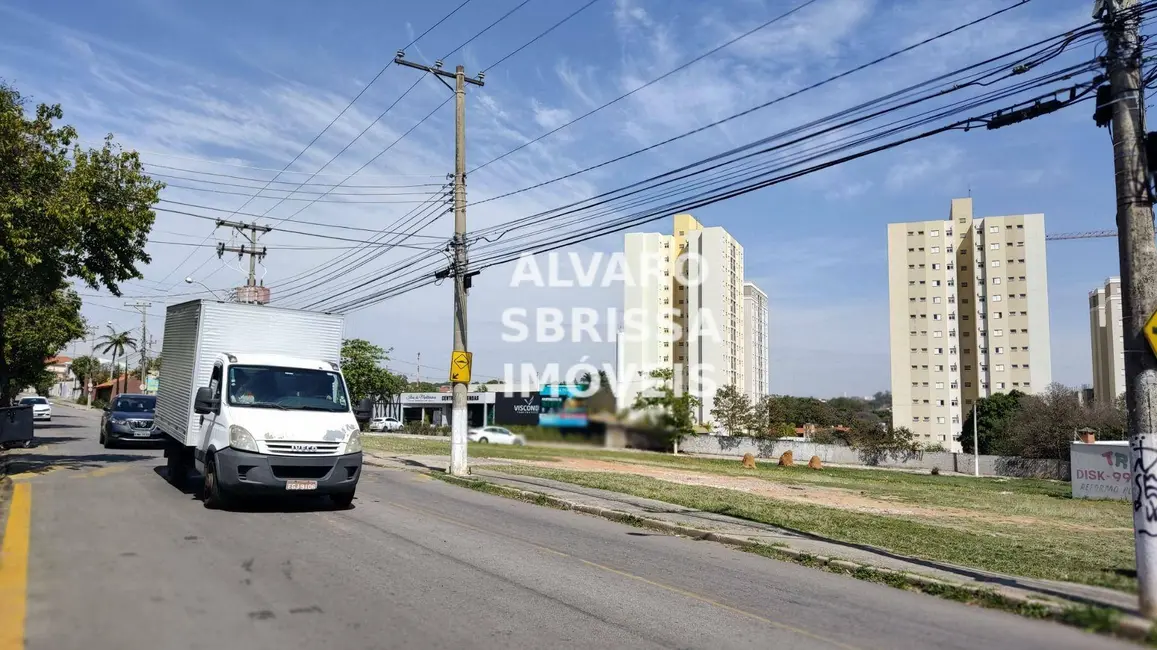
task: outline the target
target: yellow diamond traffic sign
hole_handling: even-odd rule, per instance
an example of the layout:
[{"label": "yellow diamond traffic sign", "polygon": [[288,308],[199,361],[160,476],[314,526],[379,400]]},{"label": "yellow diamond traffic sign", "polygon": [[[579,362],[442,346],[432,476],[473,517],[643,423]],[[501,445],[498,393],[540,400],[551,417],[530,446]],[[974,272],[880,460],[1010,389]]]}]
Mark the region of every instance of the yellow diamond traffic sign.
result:
[{"label": "yellow diamond traffic sign", "polygon": [[1144,327],[1144,335],[1152,351],[1157,355],[1157,311],[1147,321]]},{"label": "yellow diamond traffic sign", "polygon": [[453,351],[450,366],[450,381],[454,383],[467,383],[471,382],[472,353],[464,351]]}]

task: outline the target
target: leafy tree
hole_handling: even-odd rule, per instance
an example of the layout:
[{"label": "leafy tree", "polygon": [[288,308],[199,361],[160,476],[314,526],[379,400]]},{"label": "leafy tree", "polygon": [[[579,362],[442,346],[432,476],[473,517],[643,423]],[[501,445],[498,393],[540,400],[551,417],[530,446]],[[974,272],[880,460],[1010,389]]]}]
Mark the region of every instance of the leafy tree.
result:
[{"label": "leafy tree", "polygon": [[[597,374],[598,382],[595,392],[586,399],[586,406],[588,413],[615,413],[617,403],[611,381],[605,371],[599,370]],[[595,379],[588,373],[583,374],[578,380],[579,385],[589,387]]]},{"label": "leafy tree", "polygon": [[[1007,393],[997,393],[978,400],[976,404],[977,420],[977,439],[981,454],[994,454],[998,448],[1004,447],[1010,421],[1019,410],[1021,401],[1026,396],[1022,392],[1014,390]],[[963,424],[959,440],[965,453],[973,453],[973,420],[972,411],[968,410]]]},{"label": "leafy tree", "polygon": [[86,325],[79,312],[81,303],[79,296],[69,288],[49,293],[36,303],[24,302],[7,308],[6,329],[8,334],[4,339],[3,357],[7,360],[7,383],[0,385],[0,403],[10,403],[23,387],[43,385],[52,381],[46,369],[46,360],[54,356],[70,341],[83,334]]},{"label": "leafy tree", "polygon": [[919,452],[920,447],[913,433],[905,427],[893,427],[890,422],[877,424],[862,420],[853,423],[847,435],[850,446],[858,451],[863,461],[869,465],[876,465],[890,455],[893,459],[900,460],[910,458]]},{"label": "leafy tree", "polygon": [[378,365],[389,360],[388,351],[363,339],[345,339],[343,343],[341,355],[342,371],[347,383],[351,398],[355,403],[367,397],[376,400],[385,400],[404,391],[405,379]]},{"label": "leafy tree", "polygon": [[407,382],[405,389],[405,392],[439,392],[440,385],[432,382]]},{"label": "leafy tree", "polygon": [[694,424],[693,409],[701,403],[699,399],[684,390],[677,395],[674,388],[674,372],[669,368],[652,370],[649,377],[660,382],[659,386],[651,390],[640,392],[636,397],[633,409],[647,412],[655,416],[655,422],[673,441],[683,436],[694,433]]},{"label": "leafy tree", "polygon": [[741,435],[753,429],[758,430],[758,423],[753,417],[752,406],[749,396],[730,383],[718,389],[715,395],[711,412],[712,420],[729,435]]},{"label": "leafy tree", "polygon": [[[102,353],[107,354],[112,353],[112,371],[117,372],[117,357],[125,357],[128,350],[135,350],[137,346],[137,340],[131,336],[131,331],[118,332],[112,326],[108,326],[109,332],[97,339],[97,345]],[[127,383],[129,375],[127,364],[125,371],[119,374],[119,378],[122,378],[122,389],[118,392],[127,392]],[[115,382],[113,388],[116,393]]]},{"label": "leafy tree", "polygon": [[[23,381],[16,366],[39,354],[39,348],[21,349],[23,342],[40,338],[38,334],[18,331],[22,324],[46,329],[20,317],[20,310],[36,311],[44,301],[67,288],[67,277],[79,278],[88,288],[103,286],[115,295],[120,295],[119,282],[141,277],[136,264],[150,261],[144,247],[155,216],[149,207],[156,202],[163,185],[145,176],[136,152],[123,152],[108,136],[100,149],[82,149],[76,145],[77,133],[72,127],[55,124],[64,116],[59,105],[40,105],[30,114],[20,93],[0,82],[0,351],[0,406],[10,403],[14,385]],[[83,332],[72,331],[69,336],[77,339]]]},{"label": "leafy tree", "polygon": [[996,449],[995,453],[1035,458],[1066,460],[1069,456],[1069,447],[1080,429],[1091,428],[1102,438],[1125,438],[1126,417],[1124,408],[1116,404],[1095,404],[1088,407],[1081,404],[1078,391],[1054,382],[1043,393],[1025,396],[1021,401],[1019,410],[1009,421],[1007,438],[1004,444]]},{"label": "leafy tree", "polygon": [[100,362],[96,357],[89,355],[74,358],[71,365],[71,371],[81,386],[83,387],[87,386],[90,379],[93,379],[100,369]]},{"label": "leafy tree", "polygon": [[488,385],[497,384],[502,384],[503,382],[502,380],[498,379],[491,379],[484,383]]}]

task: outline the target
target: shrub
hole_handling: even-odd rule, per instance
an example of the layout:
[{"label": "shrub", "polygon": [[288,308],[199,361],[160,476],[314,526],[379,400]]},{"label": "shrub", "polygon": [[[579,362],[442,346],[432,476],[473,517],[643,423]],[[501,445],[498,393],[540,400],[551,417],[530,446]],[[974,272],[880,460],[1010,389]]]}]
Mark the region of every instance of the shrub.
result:
[{"label": "shrub", "polygon": [[939,443],[935,443],[926,445],[922,446],[922,451],[931,453],[942,452],[947,452],[948,450],[943,444]]},{"label": "shrub", "polygon": [[406,422],[403,426],[402,432],[408,434],[414,435],[433,436],[445,435],[443,429],[424,422]]},{"label": "shrub", "polygon": [[108,405],[108,401],[101,398],[97,398],[92,401],[92,406],[98,409],[104,409]]},{"label": "shrub", "polygon": [[87,405],[88,403],[88,397],[85,395],[81,395],[76,399],[76,403],[79,405]]}]

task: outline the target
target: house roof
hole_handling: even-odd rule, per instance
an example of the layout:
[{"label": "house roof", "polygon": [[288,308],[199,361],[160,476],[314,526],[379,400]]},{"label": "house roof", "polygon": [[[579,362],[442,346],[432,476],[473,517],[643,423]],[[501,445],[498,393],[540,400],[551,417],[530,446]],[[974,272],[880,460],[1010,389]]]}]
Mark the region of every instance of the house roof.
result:
[{"label": "house roof", "polygon": [[[113,387],[114,384],[119,385],[125,376],[124,374],[97,385],[93,388],[98,388]],[[140,380],[135,377],[130,376],[128,379],[128,386],[133,386],[132,382],[140,383]]]},{"label": "house roof", "polygon": [[70,364],[73,359],[67,356],[58,355],[47,359],[45,363],[48,365],[66,364]]}]

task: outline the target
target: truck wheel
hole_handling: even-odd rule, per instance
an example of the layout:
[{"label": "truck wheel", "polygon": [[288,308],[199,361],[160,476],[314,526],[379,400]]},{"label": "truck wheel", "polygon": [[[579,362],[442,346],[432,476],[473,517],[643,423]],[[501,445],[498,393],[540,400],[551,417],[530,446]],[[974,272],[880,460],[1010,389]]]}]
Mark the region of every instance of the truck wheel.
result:
[{"label": "truck wheel", "polygon": [[211,509],[224,509],[228,504],[229,500],[229,496],[227,492],[223,490],[219,483],[214,458],[207,459],[202,494],[204,506]]},{"label": "truck wheel", "polygon": [[338,509],[347,509],[351,507],[355,494],[354,490],[349,492],[335,493],[330,495],[330,498],[334,504]]}]

